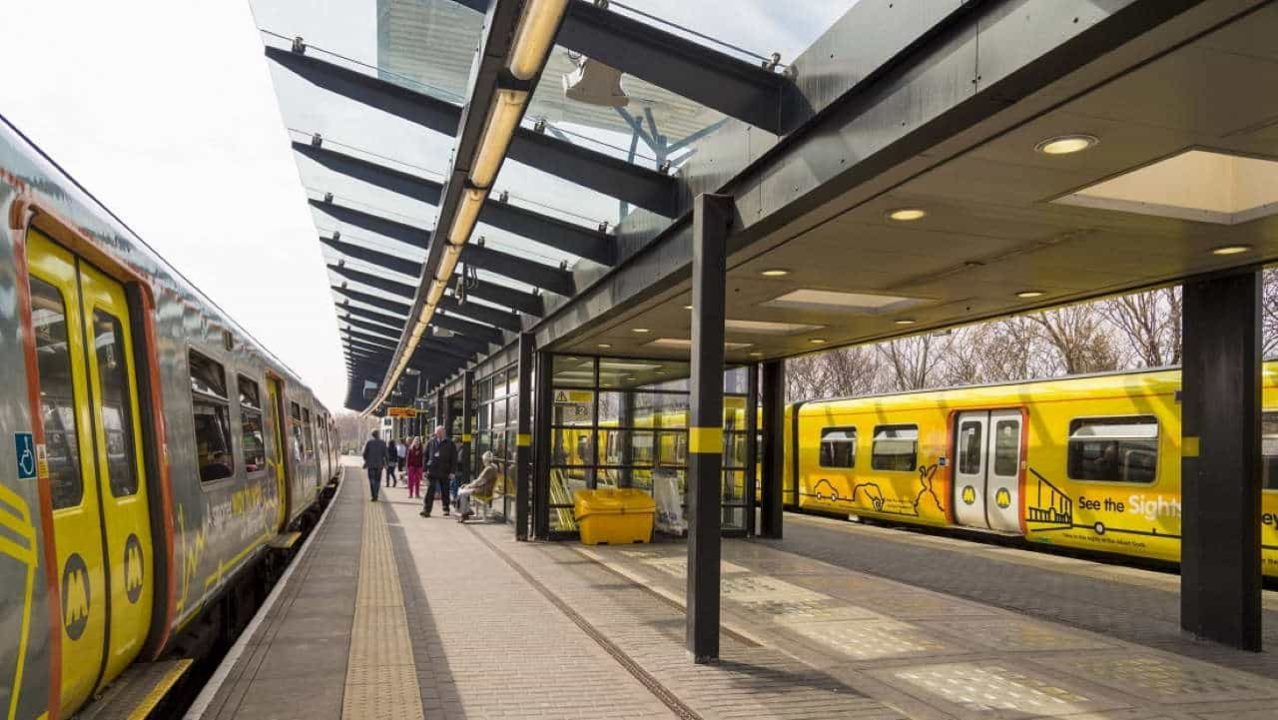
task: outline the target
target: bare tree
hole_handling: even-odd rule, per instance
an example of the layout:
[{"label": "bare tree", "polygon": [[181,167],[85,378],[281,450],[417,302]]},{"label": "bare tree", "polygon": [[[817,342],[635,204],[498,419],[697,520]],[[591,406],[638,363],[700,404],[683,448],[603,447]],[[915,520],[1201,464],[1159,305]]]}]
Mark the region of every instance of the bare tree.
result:
[{"label": "bare tree", "polygon": [[1119,366],[1118,352],[1104,326],[1102,314],[1091,304],[1079,304],[1060,308],[1028,316],[1038,327],[1049,348],[1054,351],[1059,370],[1064,374],[1069,375],[1114,370]]},{"label": "bare tree", "polygon": [[940,383],[946,386],[960,386],[978,384],[986,381],[986,347],[993,328],[990,324],[984,323],[973,326],[955,329],[950,334],[945,355],[941,360],[940,375]]},{"label": "bare tree", "polygon": [[948,335],[923,334],[884,342],[878,345],[877,349],[885,364],[887,379],[891,389],[901,391],[922,389],[933,385],[939,374],[937,370],[937,360],[944,355],[950,339]]},{"label": "bare tree", "polygon": [[1096,306],[1104,319],[1118,330],[1119,334],[1127,340],[1132,358],[1123,365],[1141,367],[1161,367],[1176,364],[1180,361],[1181,317],[1182,300],[1179,286],[1122,296],[1098,302]]},{"label": "bare tree", "polygon": [[1265,360],[1278,358],[1278,268],[1267,268],[1262,273],[1263,288],[1262,295],[1262,356]]},{"label": "bare tree", "polygon": [[336,413],[334,417],[334,422],[337,430],[340,447],[345,451],[359,452],[370,431],[376,426],[376,420],[362,417],[356,413],[344,410]]},{"label": "bare tree", "polygon": [[835,349],[823,355],[827,384],[834,395],[845,397],[863,396],[878,392],[882,389],[881,374],[882,367],[878,355],[871,346],[856,347]]}]

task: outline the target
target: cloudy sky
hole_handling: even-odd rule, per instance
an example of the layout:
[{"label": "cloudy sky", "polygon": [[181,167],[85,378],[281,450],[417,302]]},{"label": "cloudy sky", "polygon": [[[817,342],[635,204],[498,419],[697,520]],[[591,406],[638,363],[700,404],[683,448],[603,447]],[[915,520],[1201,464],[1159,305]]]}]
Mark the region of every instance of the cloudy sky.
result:
[{"label": "cloudy sky", "polygon": [[[6,3],[0,38],[12,66],[25,69],[0,83],[0,111],[303,378],[331,408],[341,407],[345,392],[345,374],[324,261],[286,130],[300,119],[280,112],[257,25],[371,62],[376,62],[376,0],[254,0],[252,9],[246,0],[42,0]],[[761,52],[779,50],[788,61],[856,0],[748,1],[692,3],[669,0],[633,0],[630,4]],[[406,131],[361,112],[347,116],[368,137],[404,138]],[[411,150],[429,155],[442,170],[447,152],[419,142]],[[430,221],[430,208],[396,208],[397,212]],[[730,4],[734,13],[714,11]]]}]

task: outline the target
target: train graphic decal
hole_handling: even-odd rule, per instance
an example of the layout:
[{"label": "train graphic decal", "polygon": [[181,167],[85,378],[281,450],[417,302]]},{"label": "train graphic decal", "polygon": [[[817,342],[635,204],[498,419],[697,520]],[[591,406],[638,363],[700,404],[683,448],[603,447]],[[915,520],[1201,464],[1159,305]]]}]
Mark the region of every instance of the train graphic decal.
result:
[{"label": "train graphic decal", "polygon": [[829,479],[821,478],[814,486],[811,495],[820,500],[851,503],[871,508],[876,512],[909,517],[917,517],[921,515],[920,508],[929,499],[939,513],[944,514],[944,505],[934,487],[934,480],[941,465],[937,463],[918,467],[919,489],[907,506],[905,502],[893,502],[887,498],[878,482],[868,481],[854,484],[845,496]]},{"label": "train graphic decal", "polygon": [[67,559],[64,566],[62,583],[63,623],[68,637],[72,640],[78,640],[83,634],[89,622],[92,590],[86,565],[79,553],[72,553]]},{"label": "train graphic decal", "polygon": [[141,596],[144,585],[144,570],[143,553],[140,541],[136,535],[131,533],[126,541],[124,557],[124,583],[127,597],[131,604],[136,604]]},{"label": "train graphic decal", "polygon": [[[1036,489],[1031,503],[1027,497],[1026,508],[1026,522],[1041,525],[1073,528],[1073,502],[1071,498],[1054,485],[1036,470],[1030,467],[1029,471],[1036,480]],[[1035,528],[1041,530],[1047,528]]]}]

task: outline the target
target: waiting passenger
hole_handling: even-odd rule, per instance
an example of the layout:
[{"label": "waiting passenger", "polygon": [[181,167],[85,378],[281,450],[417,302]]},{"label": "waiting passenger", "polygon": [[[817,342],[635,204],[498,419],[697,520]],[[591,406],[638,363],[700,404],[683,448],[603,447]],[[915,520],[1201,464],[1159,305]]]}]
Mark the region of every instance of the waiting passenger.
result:
[{"label": "waiting passenger", "polygon": [[406,464],[408,447],[408,439],[401,437],[396,446],[397,456],[397,468],[400,476],[404,476]]},{"label": "waiting passenger", "polygon": [[408,495],[410,498],[421,497],[420,487],[424,468],[424,450],[420,438],[413,438],[412,442],[407,451],[406,463]]},{"label": "waiting passenger", "polygon": [[363,451],[364,468],[367,470],[371,496],[370,500],[375,502],[378,500],[381,481],[381,474],[387,459],[387,444],[379,438],[379,433],[374,429],[365,445]]},{"label": "waiting passenger", "polygon": [[432,513],[436,491],[440,493],[445,517],[450,514],[450,503],[449,482],[450,476],[458,470],[455,446],[445,433],[445,428],[441,425],[435,428],[434,435],[427,445],[425,454],[427,487],[424,500],[424,507],[420,514],[424,517],[429,517]]},{"label": "waiting passenger", "polygon": [[392,437],[385,442],[386,452],[386,459],[385,463],[386,473],[386,487],[397,486],[398,480],[396,473],[396,469],[399,463],[399,459],[396,444]]},{"label": "waiting passenger", "polygon": [[498,469],[495,463],[493,455],[491,451],[483,453],[481,460],[484,466],[478,477],[473,481],[459,488],[457,504],[460,513],[459,522],[464,522],[473,516],[470,506],[472,496],[491,497],[498,477]]}]

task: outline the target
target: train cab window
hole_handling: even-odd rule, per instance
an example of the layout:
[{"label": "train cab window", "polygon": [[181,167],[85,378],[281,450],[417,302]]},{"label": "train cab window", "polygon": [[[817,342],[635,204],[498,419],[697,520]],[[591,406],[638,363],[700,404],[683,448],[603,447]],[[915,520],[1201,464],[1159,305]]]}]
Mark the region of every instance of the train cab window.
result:
[{"label": "train cab window", "polygon": [[230,477],[234,472],[229,419],[229,400],[227,391],[225,371],[222,365],[192,350],[189,357],[197,464],[202,482],[208,482]]},{"label": "train cab window", "polygon": [[72,369],[68,346],[65,306],[59,289],[32,276],[30,282],[32,313],[40,387],[40,398],[53,508],[58,509],[80,505],[83,492]]},{"label": "train cab window", "polygon": [[308,457],[314,456],[314,431],[311,422],[311,417],[308,409],[302,409],[303,419],[303,429],[304,427],[303,439],[305,455]]},{"label": "train cab window", "polygon": [[122,497],[137,494],[138,486],[132,414],[132,398],[129,384],[123,332],[120,321],[112,315],[96,309],[93,314],[93,333],[102,403],[103,431],[106,443],[109,485],[113,496]]},{"label": "train cab window", "polygon": [[819,458],[820,467],[839,468],[853,468],[855,464],[857,431],[853,426],[843,428],[823,428],[821,436]]},{"label": "train cab window", "polygon": [[871,467],[876,470],[913,472],[917,466],[918,429],[916,425],[891,425],[889,426],[875,426],[873,437]]},{"label": "train cab window", "polygon": [[1263,490],[1278,490],[1278,412],[1272,411],[1267,411],[1262,413],[1262,462]]},{"label": "train cab window", "polygon": [[259,385],[251,379],[239,374],[237,379],[240,408],[241,436],[245,467],[246,472],[250,474],[266,470],[266,455],[264,437],[263,412]]},{"label": "train cab window", "polygon": [[1068,476],[1072,479],[1132,483],[1149,483],[1155,481],[1158,450],[1158,424],[1153,415],[1083,419],[1076,419],[1071,422],[1068,449]]}]

